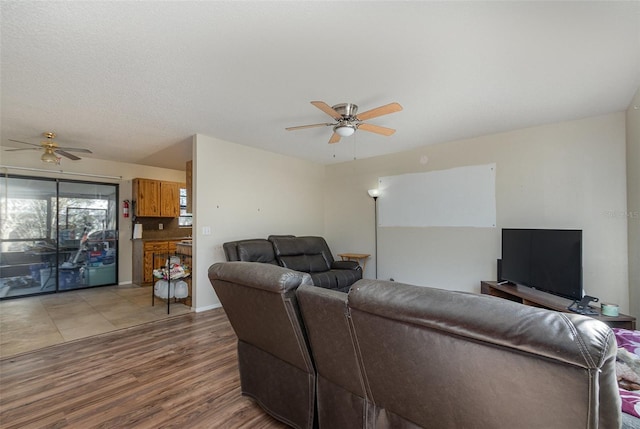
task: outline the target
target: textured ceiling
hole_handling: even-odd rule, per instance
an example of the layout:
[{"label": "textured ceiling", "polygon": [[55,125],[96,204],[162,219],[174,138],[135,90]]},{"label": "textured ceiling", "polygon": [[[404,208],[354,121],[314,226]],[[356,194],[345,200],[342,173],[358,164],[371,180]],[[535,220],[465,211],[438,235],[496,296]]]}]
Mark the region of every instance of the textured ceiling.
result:
[{"label": "textured ceiling", "polygon": [[[16,147],[8,139],[38,142],[41,132],[55,129],[60,143],[92,149],[91,157],[183,169],[191,136],[198,133],[322,163],[330,163],[374,156],[441,142],[625,110],[640,84],[640,2],[266,2],[149,2],[37,2],[1,0],[1,98],[0,145]],[[361,130],[337,144],[327,145],[332,130],[326,127],[287,132],[284,127],[330,121],[329,117],[310,104],[311,100],[323,100],[330,105],[345,102],[358,104],[361,112],[397,100],[405,110],[368,121],[398,130],[393,136],[384,137]]]}]

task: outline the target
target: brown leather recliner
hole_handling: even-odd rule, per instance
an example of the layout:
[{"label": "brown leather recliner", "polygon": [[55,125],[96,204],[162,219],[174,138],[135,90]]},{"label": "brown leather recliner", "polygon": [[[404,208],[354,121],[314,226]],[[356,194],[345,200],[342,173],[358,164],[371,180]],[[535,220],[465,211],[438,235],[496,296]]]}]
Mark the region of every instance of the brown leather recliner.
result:
[{"label": "brown leather recliner", "polygon": [[315,420],[315,371],[299,313],[295,292],[299,285],[312,283],[309,275],[273,265],[253,262],[229,262],[213,264],[209,269],[208,276],[238,338],[238,357],[242,394],[254,398],[269,414],[295,428],[313,428]]},{"label": "brown leather recliner", "polygon": [[318,420],[320,428],[360,428],[371,427],[374,408],[371,401],[367,399],[365,385],[355,349],[352,328],[348,318],[347,295],[341,292],[312,286],[301,285],[296,292],[310,342],[317,373],[317,388]]}]

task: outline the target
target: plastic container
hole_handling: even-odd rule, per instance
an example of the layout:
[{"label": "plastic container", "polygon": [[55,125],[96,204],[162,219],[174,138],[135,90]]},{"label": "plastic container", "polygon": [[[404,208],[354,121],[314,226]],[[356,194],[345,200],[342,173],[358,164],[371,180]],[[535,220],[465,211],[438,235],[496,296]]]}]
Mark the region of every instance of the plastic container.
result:
[{"label": "plastic container", "polygon": [[58,286],[59,290],[72,289],[77,288],[81,286],[81,280],[79,268],[72,269],[59,269],[58,274],[58,278],[59,282]]},{"label": "plastic container", "polygon": [[188,285],[185,281],[181,280],[175,282],[175,298],[180,299],[188,297],[189,292],[188,291]]},{"label": "plastic container", "polygon": [[[154,296],[165,299],[169,298],[173,298],[175,295],[175,282],[171,282],[170,288],[168,281],[164,280],[158,280],[154,286]],[[166,290],[169,289],[169,292]]]},{"label": "plastic container", "polygon": [[31,277],[33,282],[36,283],[40,283],[41,281],[41,271],[47,269],[49,265],[48,263],[34,263],[36,264],[31,264],[29,267]]}]

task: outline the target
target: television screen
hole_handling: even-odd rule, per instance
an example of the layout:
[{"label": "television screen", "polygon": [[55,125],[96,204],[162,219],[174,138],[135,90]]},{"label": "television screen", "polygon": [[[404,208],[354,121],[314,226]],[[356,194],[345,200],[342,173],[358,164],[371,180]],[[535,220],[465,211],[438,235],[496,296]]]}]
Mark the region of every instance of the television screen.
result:
[{"label": "television screen", "polygon": [[582,299],[582,230],[520,229],[502,229],[502,278],[510,282],[527,286],[567,298],[577,300]]}]

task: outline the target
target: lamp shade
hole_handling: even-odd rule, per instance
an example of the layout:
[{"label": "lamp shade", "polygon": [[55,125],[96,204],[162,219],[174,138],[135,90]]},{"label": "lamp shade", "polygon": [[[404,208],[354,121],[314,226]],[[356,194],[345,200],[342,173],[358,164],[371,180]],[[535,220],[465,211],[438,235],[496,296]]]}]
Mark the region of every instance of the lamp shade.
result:
[{"label": "lamp shade", "polygon": [[352,125],[337,125],[334,129],[335,132],[342,137],[347,137],[353,135],[355,131],[355,127]]},{"label": "lamp shade", "polygon": [[372,189],[368,190],[368,193],[370,197],[375,198],[379,196],[380,194],[380,190],[376,188],[377,189]]},{"label": "lamp shade", "polygon": [[58,161],[58,157],[54,154],[52,150],[48,149],[47,148],[41,157],[41,161],[47,163],[57,163]]}]

